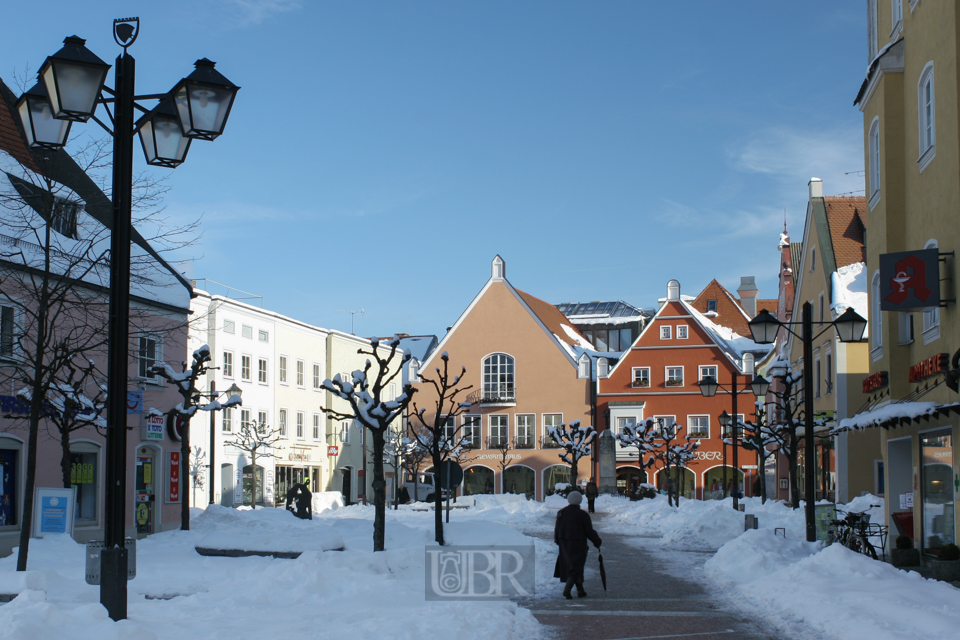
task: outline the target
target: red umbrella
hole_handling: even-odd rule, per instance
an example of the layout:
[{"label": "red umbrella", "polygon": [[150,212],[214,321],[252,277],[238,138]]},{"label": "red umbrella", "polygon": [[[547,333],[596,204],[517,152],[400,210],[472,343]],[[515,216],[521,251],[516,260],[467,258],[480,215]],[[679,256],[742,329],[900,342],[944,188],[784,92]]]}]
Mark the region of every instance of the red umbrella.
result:
[{"label": "red umbrella", "polygon": [[605,593],[607,589],[606,578],[606,574],[605,569],[603,564],[603,560],[602,553],[598,554],[599,565],[600,575]]}]

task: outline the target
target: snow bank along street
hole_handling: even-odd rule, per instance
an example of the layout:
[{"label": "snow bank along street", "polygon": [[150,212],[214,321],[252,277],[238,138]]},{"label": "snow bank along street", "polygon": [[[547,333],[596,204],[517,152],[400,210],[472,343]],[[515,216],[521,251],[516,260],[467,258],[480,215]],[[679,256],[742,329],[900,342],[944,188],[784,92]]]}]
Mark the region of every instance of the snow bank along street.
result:
[{"label": "snow bank along street", "polygon": [[[84,582],[84,547],[63,535],[33,541],[28,573],[15,573],[15,555],[0,560],[0,592],[21,594],[0,608],[0,637],[93,639],[128,638],[257,638],[295,634],[300,637],[403,638],[540,638],[554,633],[532,615],[560,597],[561,585],[552,576],[556,550],[549,535],[557,508],[567,503],[554,496],[543,502],[527,501],[521,496],[476,496],[476,506],[455,511],[445,532],[450,544],[536,545],[538,594],[533,602],[425,602],[424,597],[424,548],[433,545],[432,513],[405,508],[388,512],[385,553],[372,553],[372,507],[356,506],[321,511],[312,521],[300,520],[281,509],[236,510],[217,506],[194,510],[192,531],[159,533],[138,542],[138,577],[130,582],[129,620],[113,623],[98,602],[98,588]],[[663,497],[635,502],[603,496],[598,499],[598,529],[609,538],[611,584],[607,599],[626,598],[636,589],[616,566],[629,556],[629,546],[655,561],[657,570],[673,574],[717,597],[733,584],[737,598],[724,604],[732,613],[729,629],[758,618],[782,630],[785,637],[866,638],[960,637],[960,590],[835,547],[803,542],[803,514],[779,504],[746,499],[747,511],[760,517],[760,529],[743,533],[743,515],[730,508],[730,501],[683,501],[678,509],[669,507]],[[195,546],[222,547],[230,541],[274,551],[304,550],[298,559],[202,557]],[[596,573],[596,555],[591,553],[587,578],[589,599],[578,603],[600,608],[604,597]],[[642,610],[669,611],[675,604],[647,601]],[[854,511],[879,502],[869,495],[848,505]],[[785,527],[786,537],[774,534],[774,527]],[[649,574],[632,578],[650,585]],[[633,638],[644,626],[635,624]]]}]

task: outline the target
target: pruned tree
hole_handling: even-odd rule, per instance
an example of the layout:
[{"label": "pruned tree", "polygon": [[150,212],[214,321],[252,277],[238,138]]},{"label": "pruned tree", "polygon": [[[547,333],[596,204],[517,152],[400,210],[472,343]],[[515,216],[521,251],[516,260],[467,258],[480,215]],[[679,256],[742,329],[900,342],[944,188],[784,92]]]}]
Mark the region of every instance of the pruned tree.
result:
[{"label": "pruned tree", "polygon": [[[63,368],[57,374],[48,394],[44,416],[47,420],[48,428],[52,426],[56,431],[55,436],[61,445],[61,459],[60,463],[64,488],[69,488],[72,484],[71,480],[72,470],[70,447],[70,435],[79,430],[92,427],[102,432],[106,427],[106,420],[101,416],[106,406],[106,383],[96,379],[96,364],[92,361],[84,361],[82,365],[77,366],[72,359],[65,361]],[[29,398],[21,394],[24,400],[29,402]]]},{"label": "pruned tree", "polygon": [[[700,445],[699,439],[688,434],[681,439],[680,433],[684,427],[676,423],[666,424],[663,419],[656,420],[649,418],[641,425],[634,425],[630,427],[629,435],[621,439],[621,445],[628,441],[630,446],[637,446],[642,468],[649,468],[658,463],[667,478],[668,505],[679,506],[679,484],[683,471],[694,457]],[[675,470],[672,476],[671,470]]]},{"label": "pruned tree", "polygon": [[756,452],[758,463],[758,474],[761,478],[760,487],[761,504],[765,504],[767,497],[767,489],[764,474],[766,460],[771,454],[768,448],[777,444],[777,440],[768,424],[768,417],[764,409],[764,404],[761,400],[756,403],[755,421],[743,423],[743,436],[741,440],[742,447],[746,450]]},{"label": "pruned tree", "polygon": [[472,389],[472,385],[459,386],[466,371],[465,367],[461,367],[461,372],[457,375],[451,376],[449,369],[449,354],[445,351],[441,354],[442,368],[435,367],[435,376],[431,377],[420,374],[422,383],[433,388],[431,414],[427,414],[427,407],[420,407],[414,402],[410,421],[416,421],[410,434],[419,445],[428,451],[433,465],[435,486],[434,499],[435,541],[444,546],[442,503],[442,492],[439,487],[441,465],[446,459],[459,459],[464,449],[463,438],[459,436],[460,428],[457,424],[457,419],[472,403],[458,401],[462,394]]},{"label": "pruned tree", "polygon": [[498,456],[496,461],[500,471],[500,476],[502,480],[507,467],[514,461],[511,455],[512,450],[510,439],[508,438],[503,438],[496,444],[491,444],[490,449],[497,452]]},{"label": "pruned tree", "polygon": [[251,503],[252,509],[256,509],[258,492],[257,463],[257,458],[267,455],[273,455],[269,452],[281,437],[279,432],[268,425],[253,421],[248,422],[241,422],[240,427],[233,440],[226,443],[250,455],[252,471]]},{"label": "pruned tree", "polygon": [[[349,411],[342,411],[321,405],[321,410],[328,416],[338,420],[353,419],[370,432],[373,446],[373,484],[375,514],[374,523],[374,551],[384,551],[385,539],[386,483],[383,463],[386,441],[386,434],[395,420],[404,414],[414,391],[412,385],[406,384],[396,398],[385,400],[384,396],[390,384],[396,380],[411,356],[408,352],[398,351],[400,342],[398,338],[391,339],[387,344],[389,351],[386,356],[381,355],[379,341],[373,338],[369,350],[359,349],[357,354],[370,356],[363,370],[353,371],[350,380],[344,380],[339,373],[332,379],[323,380],[322,388],[349,404]],[[394,362],[399,353],[399,362]]]},{"label": "pruned tree", "polygon": [[627,424],[620,427],[620,431],[617,435],[617,439],[623,448],[636,448],[638,464],[643,471],[649,468],[657,461],[651,454],[657,447],[655,430],[652,419],[648,419],[646,422],[638,424]]},{"label": "pruned tree", "polygon": [[[430,457],[430,450],[421,444],[420,440],[415,437],[406,436],[401,438],[400,449],[400,454],[401,468],[403,472],[411,474],[413,478],[414,488],[414,493],[412,497],[414,502],[419,501],[419,473],[424,461]],[[407,429],[409,435],[414,427],[408,421]]]},{"label": "pruned tree", "polygon": [[571,480],[570,484],[576,487],[578,479],[578,462],[582,457],[591,455],[592,450],[591,446],[595,439],[597,433],[592,425],[582,426],[580,420],[573,420],[568,424],[562,424],[558,427],[549,428],[549,434],[560,446],[563,451],[558,454],[560,459],[570,465]]},{"label": "pruned tree", "polygon": [[[209,412],[242,405],[241,395],[232,395],[222,403],[213,398],[205,404],[199,404],[203,397],[197,386],[197,381],[211,368],[209,364],[212,358],[208,345],[203,345],[193,352],[191,365],[184,361],[179,372],[165,362],[155,363],[150,369],[151,374],[161,377],[176,388],[183,401],[170,410],[180,426],[181,448],[180,460],[185,467],[190,462],[190,421],[198,410]],[[191,491],[183,490],[181,497],[181,530],[190,530],[190,517],[189,512]]]},{"label": "pruned tree", "polygon": [[772,388],[768,391],[773,395],[776,409],[774,419],[769,427],[768,438],[776,444],[777,449],[787,460],[790,503],[795,510],[800,507],[800,499],[798,469],[798,434],[803,425],[804,414],[802,396],[796,390],[802,379],[802,372],[794,372],[786,359],[780,356],[769,366],[767,373],[780,382],[778,391]]}]

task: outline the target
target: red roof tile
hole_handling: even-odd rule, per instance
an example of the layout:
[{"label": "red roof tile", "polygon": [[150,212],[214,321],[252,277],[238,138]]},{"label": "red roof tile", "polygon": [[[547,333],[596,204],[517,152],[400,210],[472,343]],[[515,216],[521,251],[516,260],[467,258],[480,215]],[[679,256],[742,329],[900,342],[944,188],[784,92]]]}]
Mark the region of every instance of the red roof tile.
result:
[{"label": "red roof tile", "polygon": [[12,102],[13,94],[0,79],[0,150],[7,152],[16,160],[27,168],[35,172],[39,171],[30,153],[18,123],[18,117],[15,112],[15,106]]},{"label": "red roof tile", "polygon": [[866,204],[866,197],[825,196],[824,201],[837,268],[860,262],[865,262],[865,242]]},{"label": "red roof tile", "polygon": [[520,290],[516,289],[518,293],[546,327],[562,341],[573,346],[579,346],[560,325],[565,325],[587,343],[588,342],[568,318],[553,305]]}]

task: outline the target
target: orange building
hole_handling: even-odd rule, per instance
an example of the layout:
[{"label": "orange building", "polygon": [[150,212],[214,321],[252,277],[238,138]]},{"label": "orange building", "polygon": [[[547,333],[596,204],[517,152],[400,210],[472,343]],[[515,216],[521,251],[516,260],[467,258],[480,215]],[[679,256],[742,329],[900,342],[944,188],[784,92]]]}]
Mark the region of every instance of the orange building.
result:
[{"label": "orange building", "polygon": [[[522,493],[539,500],[553,492],[556,484],[569,481],[569,467],[559,459],[559,449],[545,429],[579,419],[584,425],[593,424],[590,358],[581,358],[584,348],[592,347],[556,307],[513,287],[505,276],[505,261],[498,255],[492,262],[491,277],[419,368],[424,377],[432,377],[443,353],[448,353],[451,372],[465,368],[462,385],[473,385],[467,399],[471,406],[459,417],[450,419],[450,428],[460,427],[460,436],[468,438],[469,448],[465,456],[463,494],[490,493]],[[435,401],[435,390],[419,378],[413,380],[417,389],[414,399],[418,407],[429,408]],[[582,478],[590,476],[591,461],[584,459],[578,467]],[[498,448],[506,442],[506,452]],[[435,415],[427,414],[430,423]],[[502,461],[509,462],[504,470]]]},{"label": "orange building", "polygon": [[[682,425],[681,435],[692,434],[700,440],[700,448],[681,479],[682,495],[689,498],[719,498],[733,482],[732,449],[727,446],[725,467],[723,442],[717,416],[732,411],[731,381],[734,373],[739,376],[738,415],[752,421],[755,399],[747,385],[753,377],[753,365],[768,354],[770,346],[756,344],[748,337],[747,322],[757,313],[757,307],[773,307],[777,301],[758,301],[753,278],[744,278],[738,291],[741,295],[739,301],[715,280],[697,297],[680,296],[680,283],[672,279],[668,285],[668,295],[640,335],[605,377],[600,366],[597,399],[598,429],[616,429],[651,418]],[[617,444],[617,484],[621,493],[640,482],[666,485],[661,468],[642,470],[638,464],[636,450]],[[757,472],[755,455],[740,450],[741,487],[750,495]],[[698,384],[705,376],[714,376],[722,386],[713,398],[702,397]]]}]

